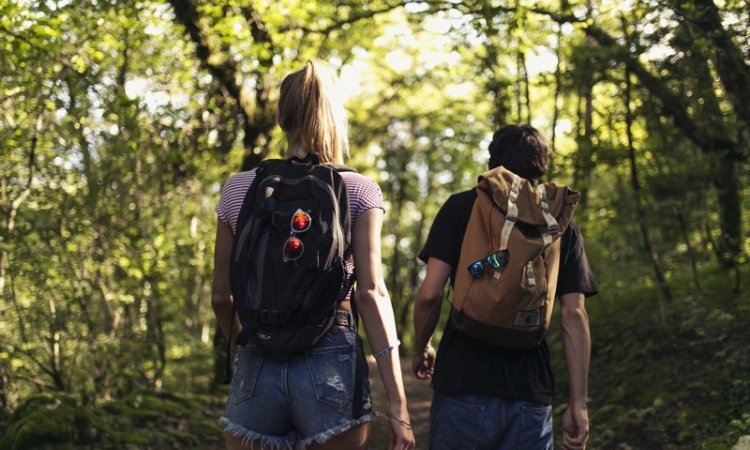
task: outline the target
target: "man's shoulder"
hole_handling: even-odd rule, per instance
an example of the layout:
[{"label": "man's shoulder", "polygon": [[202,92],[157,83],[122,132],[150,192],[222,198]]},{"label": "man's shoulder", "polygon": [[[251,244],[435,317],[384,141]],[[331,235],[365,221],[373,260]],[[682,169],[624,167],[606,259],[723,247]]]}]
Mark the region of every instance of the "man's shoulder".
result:
[{"label": "man's shoulder", "polygon": [[584,238],[583,233],[579,225],[572,219],[569,223],[567,228],[562,237],[570,243],[574,243],[578,246],[583,244]]},{"label": "man's shoulder", "polygon": [[472,188],[468,190],[455,193],[449,196],[449,197],[445,203],[445,205],[457,206],[469,204],[472,204],[476,198],[476,190]]},{"label": "man's shoulder", "polygon": [[476,193],[474,189],[463,191],[451,194],[441,207],[439,216],[441,216],[441,220],[445,220],[449,217],[455,220],[468,215],[472,208],[476,197]]},{"label": "man's shoulder", "polygon": [[582,233],[579,226],[575,221],[571,219],[568,225],[568,227],[566,231],[566,234],[574,234],[578,236]]}]

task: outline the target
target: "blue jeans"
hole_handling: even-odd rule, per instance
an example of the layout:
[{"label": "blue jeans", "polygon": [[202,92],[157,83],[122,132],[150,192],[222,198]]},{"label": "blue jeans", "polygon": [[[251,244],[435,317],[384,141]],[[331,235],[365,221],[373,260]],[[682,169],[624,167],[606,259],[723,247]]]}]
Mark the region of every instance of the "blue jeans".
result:
[{"label": "blue jeans", "polygon": [[353,329],[332,328],[315,346],[300,353],[283,356],[268,355],[255,347],[252,342],[239,349],[233,380],[224,414],[219,421],[223,428],[238,437],[249,440],[257,440],[274,449],[303,449],[315,442],[323,442],[357,425],[373,419],[366,365],[362,369],[362,410],[356,418],[353,412],[355,376],[355,363],[361,341]]},{"label": "blue jeans", "polygon": [[434,450],[552,450],[553,445],[551,406],[524,401],[510,401],[492,397],[467,394],[442,394],[434,391],[430,417],[429,449]]}]

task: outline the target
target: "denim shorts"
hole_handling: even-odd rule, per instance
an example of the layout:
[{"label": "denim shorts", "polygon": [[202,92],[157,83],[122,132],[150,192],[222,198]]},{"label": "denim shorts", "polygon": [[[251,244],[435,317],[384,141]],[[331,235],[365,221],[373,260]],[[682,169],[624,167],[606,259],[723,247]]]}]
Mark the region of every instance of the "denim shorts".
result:
[{"label": "denim shorts", "polygon": [[434,450],[552,450],[553,446],[552,421],[551,406],[525,401],[514,401],[498,398],[467,394],[446,394],[434,392],[430,415],[429,449]]},{"label": "denim shorts", "polygon": [[[353,402],[357,356],[361,354],[362,341],[353,329],[334,326],[315,346],[303,352],[287,355],[270,355],[250,343],[238,350],[234,375],[225,411],[219,422],[225,430],[245,440],[256,440],[273,449],[303,449],[315,442],[323,442],[359,424],[373,420],[366,362],[361,363],[362,402]],[[362,407],[359,412],[352,411],[356,403]]]}]

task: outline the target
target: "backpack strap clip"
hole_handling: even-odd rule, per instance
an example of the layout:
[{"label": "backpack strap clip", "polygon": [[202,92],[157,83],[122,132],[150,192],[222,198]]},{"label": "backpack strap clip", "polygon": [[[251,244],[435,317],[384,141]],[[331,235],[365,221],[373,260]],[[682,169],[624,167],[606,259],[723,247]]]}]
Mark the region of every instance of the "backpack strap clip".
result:
[{"label": "backpack strap clip", "polygon": [[523,180],[522,178],[517,175],[513,174],[513,180],[508,197],[507,210],[504,223],[501,234],[501,240],[499,250],[501,251],[507,249],[507,246],[510,235],[518,217],[518,209],[517,200]]},{"label": "backpack strap clip", "polygon": [[546,193],[546,189],[543,184],[539,184],[536,188],[536,190],[540,198],[540,204],[542,211],[544,219],[547,225],[547,232],[551,234],[555,234],[559,232],[559,225],[555,219],[552,215],[550,211]]},{"label": "backpack strap clip", "polygon": [[542,252],[548,248],[553,243],[553,236],[559,232],[560,228],[557,222],[550,212],[549,205],[546,194],[546,187],[542,184],[540,184],[535,188],[540,198],[540,207],[541,207],[544,219],[547,225],[547,230],[542,234],[543,242]]}]

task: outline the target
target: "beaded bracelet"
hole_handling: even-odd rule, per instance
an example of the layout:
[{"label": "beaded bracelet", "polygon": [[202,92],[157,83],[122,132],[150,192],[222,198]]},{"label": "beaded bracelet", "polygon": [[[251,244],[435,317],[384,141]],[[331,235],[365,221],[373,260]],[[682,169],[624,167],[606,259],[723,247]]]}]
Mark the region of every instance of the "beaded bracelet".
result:
[{"label": "beaded bracelet", "polygon": [[386,416],[397,421],[403,425],[406,429],[410,430],[413,428],[412,427],[411,423],[404,420],[400,417],[389,413],[385,413]]},{"label": "beaded bracelet", "polygon": [[400,340],[397,339],[395,343],[392,345],[378,352],[373,354],[374,358],[379,358],[386,355],[390,353],[401,344]]}]

